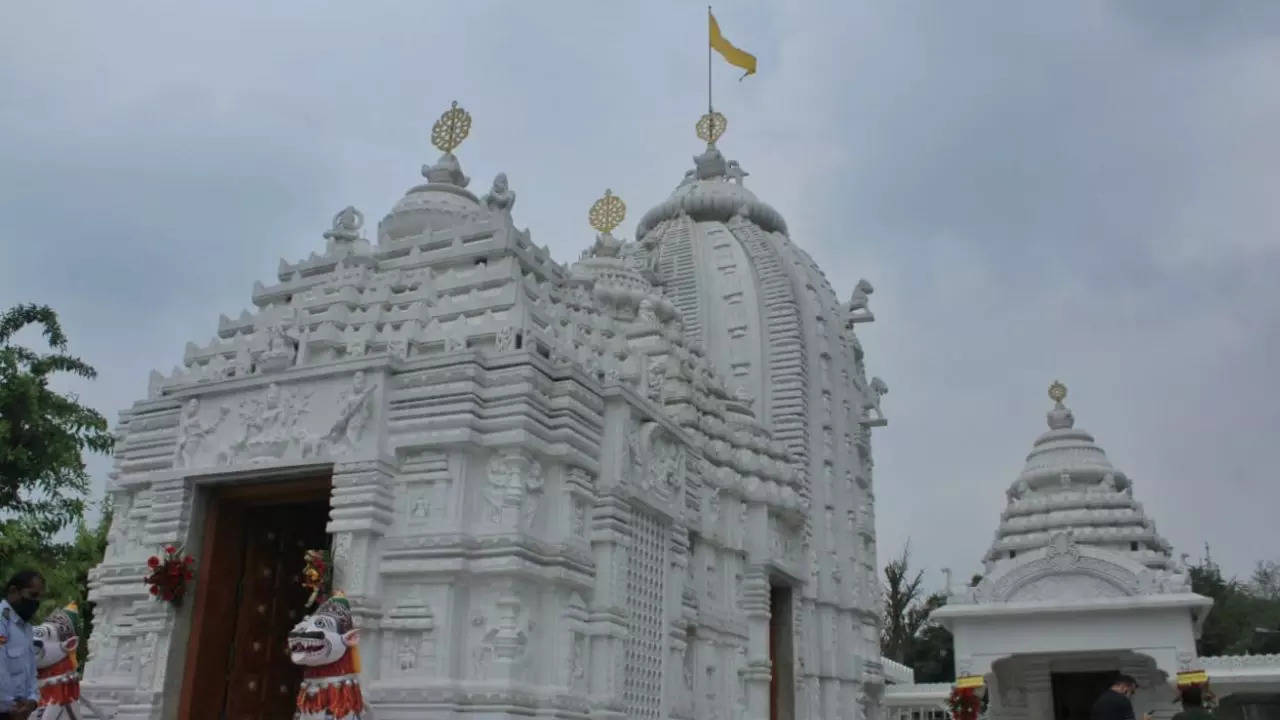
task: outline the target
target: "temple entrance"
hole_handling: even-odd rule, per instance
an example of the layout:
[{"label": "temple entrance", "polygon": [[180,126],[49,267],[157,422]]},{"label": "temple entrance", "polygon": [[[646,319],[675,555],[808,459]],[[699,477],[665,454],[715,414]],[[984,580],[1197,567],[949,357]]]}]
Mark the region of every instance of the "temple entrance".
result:
[{"label": "temple entrance", "polygon": [[270,720],[293,717],[301,670],[289,661],[285,636],[303,614],[308,591],[299,582],[305,549],[328,548],[329,478],[317,480],[230,487],[210,494],[194,602],[192,630],[188,646],[180,716],[194,720]]},{"label": "temple entrance", "polygon": [[1052,673],[1051,677],[1054,712],[1054,720],[1089,720],[1092,706],[1101,694],[1109,688],[1116,674],[1116,670],[1106,672],[1078,672]]},{"label": "temple entrance", "polygon": [[794,666],[792,589],[786,586],[771,586],[770,614],[769,654],[772,668],[770,692],[770,720],[794,720]]}]

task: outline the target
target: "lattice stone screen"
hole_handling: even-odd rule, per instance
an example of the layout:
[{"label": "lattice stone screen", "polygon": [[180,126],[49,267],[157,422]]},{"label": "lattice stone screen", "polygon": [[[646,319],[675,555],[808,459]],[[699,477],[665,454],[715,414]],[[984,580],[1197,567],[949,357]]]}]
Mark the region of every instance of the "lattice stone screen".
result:
[{"label": "lattice stone screen", "polygon": [[627,571],[627,606],[630,616],[630,636],[626,649],[624,696],[629,717],[656,720],[662,716],[662,680],[664,609],[664,586],[666,559],[666,525],[650,512],[637,508],[632,513],[633,533]]}]

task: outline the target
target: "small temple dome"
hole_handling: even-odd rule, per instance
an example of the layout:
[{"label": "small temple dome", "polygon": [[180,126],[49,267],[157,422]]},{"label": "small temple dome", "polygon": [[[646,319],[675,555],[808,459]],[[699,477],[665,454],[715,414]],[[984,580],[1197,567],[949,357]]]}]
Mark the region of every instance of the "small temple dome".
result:
[{"label": "small temple dome", "polygon": [[410,188],[379,224],[379,241],[396,241],[433,231],[457,226],[478,217],[482,206],[476,196],[461,186],[445,182],[430,182]]},{"label": "small temple dome", "polygon": [[1131,556],[1145,566],[1164,569],[1172,567],[1171,545],[1156,532],[1154,523],[1145,515],[1142,504],[1134,500],[1132,482],[1111,464],[1103,450],[1088,432],[1074,427],[1074,415],[1063,405],[1067,388],[1056,381],[1049,390],[1055,404],[1048,414],[1049,430],[1037,438],[1020,475],[1008,491],[1008,506],[1004,512],[993,544],[986,557],[988,563],[1006,562],[1028,552],[1048,547],[1056,534],[1067,533],[1079,544],[1101,547]]}]

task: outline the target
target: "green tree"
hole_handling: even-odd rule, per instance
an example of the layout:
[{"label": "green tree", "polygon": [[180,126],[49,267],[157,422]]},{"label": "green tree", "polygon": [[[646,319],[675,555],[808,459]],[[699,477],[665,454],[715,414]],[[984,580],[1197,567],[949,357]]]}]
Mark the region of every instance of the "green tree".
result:
[{"label": "green tree", "polygon": [[[107,536],[112,520],[112,509],[106,503],[96,525],[92,527],[81,521],[77,524],[75,534],[69,542],[51,542],[34,532],[20,520],[11,520],[0,524],[0,576],[6,579],[19,569],[36,568],[44,575],[46,582],[46,594],[38,613],[39,618],[45,617],[49,612],[73,602],[78,603],[82,622],[81,632],[82,640],[88,638],[93,622],[92,606],[88,602],[88,572],[102,562],[107,543]],[[81,660],[85,659],[88,645],[82,641],[79,650]]]},{"label": "green tree", "polygon": [[[1267,595],[1265,574],[1260,578],[1256,571],[1252,583],[1244,583],[1223,577],[1218,566],[1206,558],[1197,564],[1189,567],[1193,591],[1214,600],[1214,605],[1204,624],[1202,634],[1197,643],[1197,652],[1203,656],[1268,652],[1277,640],[1266,631],[1280,629],[1280,597]],[[1260,563],[1259,568],[1265,570],[1270,564]]]},{"label": "green tree", "polygon": [[[82,518],[90,481],[83,459],[83,452],[110,452],[114,443],[105,418],[93,409],[81,405],[75,395],[56,392],[50,388],[50,381],[57,373],[67,373],[87,379],[96,378],[96,371],[85,362],[68,354],[68,341],[53,310],[47,306],[19,305],[0,315],[0,516],[19,519],[24,530],[47,538]],[[53,352],[42,354],[12,342],[16,333],[30,325],[42,326],[44,338]]]},{"label": "green tree", "polygon": [[943,627],[928,620],[933,611],[945,604],[947,598],[941,593],[925,594],[922,587],[924,570],[911,571],[909,542],[899,557],[889,562],[885,568],[884,609],[884,622],[881,641],[883,656],[910,666],[916,671],[917,682],[940,682],[954,678],[954,653],[952,635]]}]

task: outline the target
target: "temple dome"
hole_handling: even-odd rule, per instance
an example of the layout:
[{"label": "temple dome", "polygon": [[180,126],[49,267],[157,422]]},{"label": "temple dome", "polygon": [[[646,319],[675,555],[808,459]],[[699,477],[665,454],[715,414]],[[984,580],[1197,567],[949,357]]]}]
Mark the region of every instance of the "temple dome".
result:
[{"label": "temple dome", "polygon": [[1155,524],[1146,516],[1142,504],[1133,499],[1133,482],[1114,467],[1089,433],[1074,426],[1074,415],[1063,404],[1067,389],[1055,382],[1049,393],[1055,404],[1048,414],[1049,430],[1037,438],[1020,475],[1008,491],[1008,505],[1001,518],[994,542],[985,559],[989,563],[1004,563],[1029,552],[1049,547],[1057,534],[1067,533],[1077,544],[1093,546],[1120,553],[1148,567],[1164,569],[1171,567],[1171,545],[1156,532]]},{"label": "temple dome", "polygon": [[378,234],[379,242],[396,241],[460,225],[479,218],[482,208],[479,199],[466,188],[470,180],[462,171],[457,159],[452,153],[445,152],[435,165],[422,167],[422,174],[429,182],[410,188],[380,223]]},{"label": "temple dome", "polygon": [[694,159],[699,166],[688,172],[684,180],[667,199],[647,212],[642,218],[637,228],[636,237],[642,237],[661,222],[686,214],[698,221],[714,220],[725,222],[737,215],[741,215],[766,231],[787,233],[786,222],[775,209],[758,199],[741,181],[745,174],[736,161],[725,162],[718,149],[711,143],[705,153]]}]

